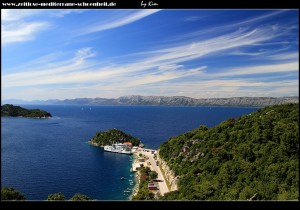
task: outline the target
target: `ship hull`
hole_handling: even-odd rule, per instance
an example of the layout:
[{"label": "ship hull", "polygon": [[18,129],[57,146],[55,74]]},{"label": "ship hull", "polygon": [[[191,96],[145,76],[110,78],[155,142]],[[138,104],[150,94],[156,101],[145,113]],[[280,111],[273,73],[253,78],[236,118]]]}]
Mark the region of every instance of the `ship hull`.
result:
[{"label": "ship hull", "polygon": [[110,147],[112,146],[104,146],[104,151],[116,153],[122,154],[126,154],[130,155],[133,153],[131,151],[121,150],[115,150]]}]

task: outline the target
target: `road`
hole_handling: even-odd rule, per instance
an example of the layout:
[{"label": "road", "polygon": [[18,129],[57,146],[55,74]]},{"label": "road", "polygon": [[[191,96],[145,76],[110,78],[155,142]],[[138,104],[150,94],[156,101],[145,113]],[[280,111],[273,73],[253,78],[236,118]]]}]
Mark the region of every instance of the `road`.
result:
[{"label": "road", "polygon": [[[143,154],[147,157],[150,158],[145,162],[149,162],[151,163],[150,168],[152,171],[156,171],[158,174],[157,180],[162,180],[162,182],[157,182],[158,184],[159,190],[161,195],[163,195],[168,192],[169,192],[169,190],[167,186],[166,182],[159,167],[160,166],[157,166],[155,161],[154,159],[154,155],[150,152],[142,151],[138,151]],[[144,165],[150,166],[147,163]]]}]

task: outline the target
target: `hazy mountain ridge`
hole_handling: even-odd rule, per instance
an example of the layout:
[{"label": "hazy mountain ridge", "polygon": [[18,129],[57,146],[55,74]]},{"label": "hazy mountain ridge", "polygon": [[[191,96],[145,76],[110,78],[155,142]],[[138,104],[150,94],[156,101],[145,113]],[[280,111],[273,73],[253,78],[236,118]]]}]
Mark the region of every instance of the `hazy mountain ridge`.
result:
[{"label": "hazy mountain ridge", "polygon": [[46,100],[38,100],[28,101],[15,99],[5,100],[2,101],[2,104],[10,103],[13,104],[27,104],[58,105],[138,105],[161,106],[256,106],[261,107],[273,105],[277,105],[289,103],[299,103],[299,96],[289,97],[243,97],[221,98],[212,98],[198,99],[182,96],[174,96],[170,97],[164,96],[149,96],[131,95],[129,96],[124,96],[117,98],[80,98],[60,100],[56,99]]}]

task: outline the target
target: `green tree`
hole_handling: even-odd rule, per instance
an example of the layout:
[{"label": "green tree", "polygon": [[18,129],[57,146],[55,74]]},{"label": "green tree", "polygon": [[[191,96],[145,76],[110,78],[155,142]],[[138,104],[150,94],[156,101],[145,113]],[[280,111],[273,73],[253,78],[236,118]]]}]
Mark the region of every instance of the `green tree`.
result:
[{"label": "green tree", "polygon": [[5,187],[1,189],[1,200],[24,200],[26,199],[24,195],[18,191],[17,191],[13,188],[12,188]]},{"label": "green tree", "polygon": [[150,179],[154,180],[152,179],[157,179],[158,175],[159,174],[155,171],[151,171],[149,174],[149,179],[152,180]]},{"label": "green tree", "polygon": [[65,200],[65,196],[60,192],[58,193],[56,193],[48,195],[47,201],[48,200],[52,200],[50,201],[57,200]]},{"label": "green tree", "polygon": [[76,201],[84,201],[91,200],[88,196],[78,193],[77,193],[69,200]]}]

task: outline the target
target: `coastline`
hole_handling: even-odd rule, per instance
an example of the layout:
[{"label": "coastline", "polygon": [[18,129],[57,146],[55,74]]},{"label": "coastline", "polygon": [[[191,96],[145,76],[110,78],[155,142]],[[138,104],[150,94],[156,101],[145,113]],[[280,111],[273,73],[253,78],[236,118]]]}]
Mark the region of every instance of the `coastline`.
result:
[{"label": "coastline", "polygon": [[[132,156],[131,168],[130,169],[131,177],[134,176],[135,183],[134,184],[131,189],[131,193],[128,195],[127,200],[132,201],[133,197],[137,195],[139,191],[140,179],[140,172],[138,168],[141,163],[139,159],[139,155],[143,155],[146,159],[145,163],[143,160],[142,164],[143,164],[147,163],[149,168],[153,171],[156,171],[158,174],[158,178],[162,180],[162,182],[158,182],[158,190],[161,195],[163,195],[168,192],[173,190],[168,189],[164,175],[166,175],[159,167],[153,157],[154,152],[157,153],[157,150],[148,149],[142,148],[137,148],[137,149],[133,151]],[[92,139],[88,141],[88,144],[98,147],[104,147],[92,141]],[[170,178],[171,177],[166,178],[169,180]]]},{"label": "coastline", "polygon": [[139,184],[140,183],[140,179],[139,172],[137,171],[133,171],[133,166],[137,161],[138,158],[137,157],[136,151],[138,151],[137,149],[133,154],[132,158],[131,173],[134,173],[135,185],[133,186],[131,195],[129,196],[129,200],[132,201],[132,199],[136,194],[137,196]]},{"label": "coastline", "polygon": [[100,147],[105,147],[94,142],[91,141],[93,140],[89,140],[88,143],[89,144],[93,146]]}]

